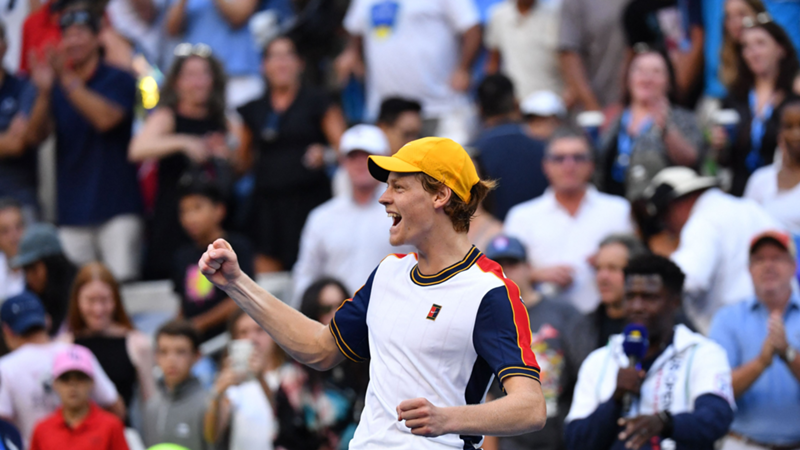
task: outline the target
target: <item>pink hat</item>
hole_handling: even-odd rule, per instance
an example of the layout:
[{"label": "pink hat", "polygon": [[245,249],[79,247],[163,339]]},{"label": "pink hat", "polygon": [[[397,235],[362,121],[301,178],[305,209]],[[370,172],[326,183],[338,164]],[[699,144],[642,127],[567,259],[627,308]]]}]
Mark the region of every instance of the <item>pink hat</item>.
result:
[{"label": "pink hat", "polygon": [[92,378],[94,377],[94,366],[92,353],[85,347],[78,345],[73,345],[68,348],[58,353],[55,358],[52,371],[53,379],[57,379],[62,375],[71,371],[78,371],[83,373]]}]

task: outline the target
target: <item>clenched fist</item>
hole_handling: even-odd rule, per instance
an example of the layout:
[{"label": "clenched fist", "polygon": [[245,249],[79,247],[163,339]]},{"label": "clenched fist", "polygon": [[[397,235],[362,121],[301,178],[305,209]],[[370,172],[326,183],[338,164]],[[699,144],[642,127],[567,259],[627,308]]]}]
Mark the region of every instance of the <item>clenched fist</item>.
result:
[{"label": "clenched fist", "polygon": [[218,239],[209,245],[206,251],[202,256],[198,264],[200,269],[204,276],[216,286],[222,289],[242,275],[236,254],[229,243],[223,239]]}]

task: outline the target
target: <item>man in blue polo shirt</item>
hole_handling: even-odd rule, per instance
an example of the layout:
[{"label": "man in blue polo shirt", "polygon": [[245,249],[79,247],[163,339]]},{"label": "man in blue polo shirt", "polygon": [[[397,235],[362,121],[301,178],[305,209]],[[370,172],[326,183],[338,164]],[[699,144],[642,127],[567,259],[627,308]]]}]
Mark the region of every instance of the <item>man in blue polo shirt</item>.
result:
[{"label": "man in blue polo shirt", "polygon": [[800,428],[797,421],[800,413],[800,360],[796,355],[800,347],[800,297],[792,288],[792,281],[796,268],[796,251],[793,240],[783,232],[769,231],[755,236],[750,247],[750,271],[756,294],[751,300],[725,307],[715,315],[709,336],[724,348],[732,368],[732,383],[738,409],[722,450],[781,449],[800,449]]},{"label": "man in blue polo shirt", "polygon": [[[36,188],[36,175],[37,165],[36,154],[25,141],[25,134],[27,127],[28,119],[36,94],[35,88],[27,82],[7,72],[0,65],[0,197],[10,197],[21,203],[29,216],[35,212],[37,203]],[[4,23],[0,22],[0,61],[4,56],[8,47]]]},{"label": "man in blue polo shirt", "polygon": [[39,91],[30,121],[31,136],[42,140],[54,125],[57,142],[57,158],[58,220],[65,254],[78,265],[97,260],[105,262],[118,280],[125,281],[138,277],[140,240],[142,224],[138,215],[141,203],[135,167],[127,161],[127,150],[131,136],[133,110],[136,94],[135,80],[130,74],[108,66],[102,59],[98,37],[100,19],[88,10],[73,10],[61,15],[62,41],[57,52],[51,49],[44,60],[35,60],[31,66],[32,77]]}]

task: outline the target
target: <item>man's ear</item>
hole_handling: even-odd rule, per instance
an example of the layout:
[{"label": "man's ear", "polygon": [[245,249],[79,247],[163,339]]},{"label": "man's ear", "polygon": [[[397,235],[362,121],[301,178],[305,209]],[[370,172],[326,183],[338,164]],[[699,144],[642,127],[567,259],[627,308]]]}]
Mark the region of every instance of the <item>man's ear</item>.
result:
[{"label": "man's ear", "polygon": [[448,187],[443,185],[436,193],[433,198],[433,205],[435,209],[443,208],[447,205],[454,194],[452,190]]}]

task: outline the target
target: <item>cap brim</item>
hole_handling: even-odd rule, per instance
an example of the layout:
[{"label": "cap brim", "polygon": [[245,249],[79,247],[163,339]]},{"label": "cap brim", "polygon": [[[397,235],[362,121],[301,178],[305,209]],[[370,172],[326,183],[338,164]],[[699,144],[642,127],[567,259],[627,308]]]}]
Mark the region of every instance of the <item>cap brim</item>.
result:
[{"label": "cap brim", "polygon": [[40,317],[30,316],[17,320],[11,328],[14,333],[18,335],[22,335],[27,331],[34,327],[46,327],[46,319],[44,316]]},{"label": "cap brim", "polygon": [[12,269],[16,269],[21,268],[38,260],[39,259],[38,255],[31,253],[26,254],[22,254],[18,255],[11,259],[10,264],[9,264]]},{"label": "cap brim", "polygon": [[393,172],[402,173],[409,173],[422,172],[421,169],[411,164],[394,157],[375,155],[369,155],[368,166],[371,175],[380,182],[387,182],[389,173]]},{"label": "cap brim", "polygon": [[716,187],[718,184],[716,179],[712,177],[699,177],[678,187],[674,189],[673,198],[675,199],[702,189]]}]

